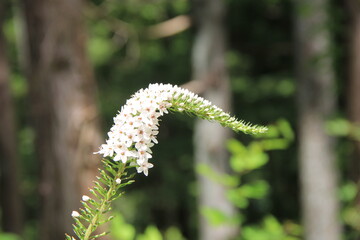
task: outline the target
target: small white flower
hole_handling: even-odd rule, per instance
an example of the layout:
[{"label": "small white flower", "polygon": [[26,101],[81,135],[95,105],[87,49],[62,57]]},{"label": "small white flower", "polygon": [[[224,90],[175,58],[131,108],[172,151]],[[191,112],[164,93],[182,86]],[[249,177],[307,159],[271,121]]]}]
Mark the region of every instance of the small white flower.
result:
[{"label": "small white flower", "polygon": [[125,164],[128,160],[128,159],[136,156],[136,155],[133,151],[129,150],[125,150],[127,151],[122,151],[117,154],[114,158],[114,161],[118,161],[120,160]]},{"label": "small white flower", "polygon": [[118,184],[121,184],[121,180],[122,179],[118,178],[114,181]]},{"label": "small white flower", "polygon": [[136,161],[140,162],[144,162],[149,160],[148,159],[152,158],[152,155],[146,151],[142,150],[138,151],[138,160]]},{"label": "small white flower", "polygon": [[88,195],[83,195],[82,198],[83,201],[86,202],[90,200],[90,197],[86,196]]},{"label": "small white flower", "polygon": [[75,211],[72,211],[71,216],[75,218],[79,217],[80,216],[79,212]]},{"label": "small white flower", "polygon": [[143,172],[145,176],[148,176],[148,169],[153,167],[154,165],[150,163],[146,162],[148,161],[143,161],[139,166],[138,168],[137,166],[137,172],[139,173]]},{"label": "small white flower", "polygon": [[150,151],[152,150],[150,149],[154,144],[152,142],[144,140],[142,140],[138,141],[135,145],[135,147],[138,151],[142,151],[140,150],[144,151],[149,150],[147,151],[151,150]]}]

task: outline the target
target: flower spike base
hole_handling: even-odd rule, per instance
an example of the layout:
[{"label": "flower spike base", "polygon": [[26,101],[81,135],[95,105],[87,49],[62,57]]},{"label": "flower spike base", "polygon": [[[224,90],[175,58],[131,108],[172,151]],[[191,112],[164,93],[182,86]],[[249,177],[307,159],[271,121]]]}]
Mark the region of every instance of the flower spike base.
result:
[{"label": "flower spike base", "polygon": [[151,146],[158,143],[156,138],[158,133],[159,125],[159,118],[166,113],[170,112],[185,112],[203,119],[216,122],[237,132],[243,132],[249,134],[257,134],[265,132],[268,129],[265,127],[253,125],[240,121],[226,113],[206,100],[187,90],[168,84],[151,84],[145,89],[141,89],[132,96],[121,109],[119,113],[114,119],[114,124],[108,133],[108,138],[97,153],[103,155],[104,170],[100,170],[100,176],[93,187],[90,191],[94,197],[83,196],[82,200],[83,208],[79,211],[73,211],[72,216],[75,220],[74,229],[77,238],[66,235],[66,239],[71,240],[79,239],[82,240],[95,239],[108,233],[104,232],[96,235],[95,230],[102,224],[111,220],[113,217],[106,217],[106,213],[111,210],[111,202],[122,194],[119,191],[121,188],[133,182],[132,176],[127,176],[127,169],[135,166],[138,173],[142,173],[147,176],[150,168],[155,166],[148,161],[152,158]]}]

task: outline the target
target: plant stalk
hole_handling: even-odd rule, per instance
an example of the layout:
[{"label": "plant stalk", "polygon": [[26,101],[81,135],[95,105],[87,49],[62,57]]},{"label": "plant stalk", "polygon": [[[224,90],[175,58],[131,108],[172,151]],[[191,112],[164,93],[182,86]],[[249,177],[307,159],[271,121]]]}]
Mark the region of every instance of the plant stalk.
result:
[{"label": "plant stalk", "polygon": [[102,201],[100,208],[94,217],[91,222],[88,226],[84,236],[83,240],[89,240],[91,236],[92,233],[96,230],[98,221],[101,216],[106,209],[106,208],[109,204],[113,195],[114,190],[116,191],[118,187],[116,186],[118,185],[115,180],[115,179],[120,178],[121,180],[121,177],[125,169],[126,164],[122,164],[122,168],[121,166],[118,171],[116,176],[114,177],[114,181],[112,181],[111,185],[110,185],[108,190],[106,196]]}]

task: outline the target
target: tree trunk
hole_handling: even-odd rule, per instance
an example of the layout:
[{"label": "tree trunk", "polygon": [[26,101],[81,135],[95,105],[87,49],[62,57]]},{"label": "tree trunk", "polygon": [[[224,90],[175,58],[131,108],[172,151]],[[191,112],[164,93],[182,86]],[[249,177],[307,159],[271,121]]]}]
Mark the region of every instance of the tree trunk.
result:
[{"label": "tree trunk", "polygon": [[[226,111],[229,111],[231,107],[231,97],[229,82],[225,66],[225,36],[223,23],[225,11],[224,1],[220,0],[194,0],[195,19],[198,28],[193,48],[193,67],[194,79],[201,80],[206,87],[203,96],[214,104]],[[228,173],[228,153],[225,147],[226,141],[230,136],[229,130],[224,128],[217,124],[201,120],[197,120],[195,127],[194,147],[195,149],[195,161],[197,165],[201,164],[205,164],[218,174]],[[200,208],[208,207],[219,210],[230,217],[235,215],[235,209],[231,203],[226,199],[226,187],[211,180],[205,176],[198,174],[199,184],[199,189],[198,204]],[[204,240],[227,240],[233,238],[236,234],[238,230],[236,226],[230,225],[212,226],[204,216],[200,216],[199,235],[199,239]]]},{"label": "tree trunk", "polygon": [[22,0],[22,7],[26,21],[27,47],[27,64],[26,68],[29,81],[32,117],[36,133],[36,145],[40,169],[40,182],[39,189],[41,200],[40,240],[56,240],[64,239],[64,232],[72,233],[72,220],[70,215],[72,211],[78,208],[81,194],[86,193],[89,186],[97,173],[97,167],[100,161],[98,156],[92,154],[102,142],[98,125],[98,110],[95,102],[96,90],[96,85],[86,53],[86,34],[82,17],[83,2],[79,0]]},{"label": "tree trunk", "polygon": [[296,0],[295,36],[297,41],[296,53],[297,63],[299,126],[299,153],[300,179],[302,190],[302,214],[305,231],[305,240],[341,240],[341,230],[338,213],[339,205],[337,198],[337,177],[333,139],[328,136],[325,131],[325,122],[327,117],[334,113],[335,107],[334,71],[332,67],[332,58],[330,54],[330,38],[327,7],[328,1],[324,0]]},{"label": "tree trunk", "polygon": [[0,208],[2,213],[1,216],[1,227],[4,232],[9,232],[19,234],[22,232],[22,205],[20,193],[19,178],[19,172],[16,141],[16,130],[13,105],[9,84],[10,73],[9,66],[7,59],[5,38],[2,29],[4,23],[5,3],[4,1],[0,3],[0,117],[0,187]]},{"label": "tree trunk", "polygon": [[[349,48],[350,58],[349,64],[350,63],[348,87],[347,92],[347,108],[349,119],[350,121],[358,126],[360,126],[360,63],[360,3],[355,0],[348,0],[348,11],[351,17],[350,22],[349,35],[350,33],[350,44]],[[349,166],[351,178],[355,181],[360,181],[360,140],[354,142],[354,152],[352,160]],[[360,198],[359,203],[360,205]]]}]

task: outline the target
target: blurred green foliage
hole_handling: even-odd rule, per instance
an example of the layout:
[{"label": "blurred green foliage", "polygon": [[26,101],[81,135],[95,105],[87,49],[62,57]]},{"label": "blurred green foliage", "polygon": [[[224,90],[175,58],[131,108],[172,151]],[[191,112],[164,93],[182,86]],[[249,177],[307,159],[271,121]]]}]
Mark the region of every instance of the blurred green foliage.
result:
[{"label": "blurred green foliage", "polygon": [[301,230],[300,225],[291,222],[287,222],[283,224],[279,223],[277,219],[272,216],[266,216],[262,222],[260,226],[247,226],[242,229],[241,239],[244,240],[300,240]]},{"label": "blurred green foliage", "polygon": [[356,202],[356,198],[358,193],[359,194],[358,190],[358,186],[352,182],[348,182],[341,187],[340,192],[340,198],[342,201],[343,206],[342,207],[341,216],[343,221],[345,225],[349,230],[347,235],[348,239],[359,239],[360,235],[360,207]]},{"label": "blurred green foliage", "polygon": [[167,229],[163,234],[159,229],[152,225],[147,226],[143,234],[136,234],[135,227],[125,222],[123,217],[120,213],[116,213],[114,219],[111,223],[111,238],[114,240],[185,240],[180,231],[177,227],[172,226]]},{"label": "blurred green foliage", "polygon": [[270,188],[268,182],[255,175],[245,180],[245,175],[250,175],[264,166],[269,161],[269,150],[283,150],[287,148],[294,139],[294,134],[292,129],[287,121],[281,119],[276,122],[276,124],[269,126],[269,131],[257,139],[246,145],[234,139],[228,141],[228,148],[231,153],[230,164],[234,173],[231,175],[220,175],[205,165],[198,166],[198,172],[208,178],[229,188],[227,192],[228,199],[237,207],[241,209],[236,217],[228,217],[224,213],[217,209],[207,207],[203,207],[201,212],[210,223],[215,226],[226,224],[234,224],[241,225],[241,232],[238,239],[247,240],[293,240],[300,239],[301,233],[301,229],[300,225],[287,221],[284,225],[277,220],[274,216],[268,215],[264,217],[260,224],[250,224],[246,216],[243,211],[249,207],[250,203],[265,198],[269,192]]},{"label": "blurred green foliage", "polygon": [[18,236],[14,234],[6,233],[1,233],[0,231],[0,240],[18,240],[22,239]]}]

